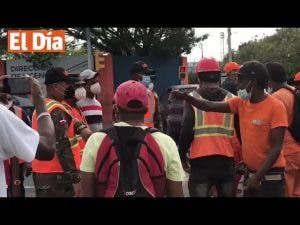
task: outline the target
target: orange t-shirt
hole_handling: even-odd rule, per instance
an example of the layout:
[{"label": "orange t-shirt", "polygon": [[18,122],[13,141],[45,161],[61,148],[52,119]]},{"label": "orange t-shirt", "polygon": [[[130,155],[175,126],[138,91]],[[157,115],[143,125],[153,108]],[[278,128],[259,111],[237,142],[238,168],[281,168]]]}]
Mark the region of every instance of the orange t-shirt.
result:
[{"label": "orange t-shirt", "polygon": [[[258,103],[252,104],[248,101],[244,100],[239,97],[235,97],[228,100],[229,105],[232,113],[238,114],[240,119],[240,126],[242,141],[242,154],[243,160],[249,169],[258,170],[265,160],[271,145],[270,144],[270,133],[271,129],[278,127],[288,127],[287,119],[286,110],[283,104],[278,100],[271,96],[268,96],[266,99]],[[272,167],[285,167],[285,160],[281,151],[279,158]]]},{"label": "orange t-shirt", "polygon": [[[293,118],[294,98],[294,95],[288,90],[284,88],[282,88],[272,94],[272,96],[273,96],[282,102],[286,108],[288,121],[289,126],[292,122]],[[296,141],[294,139],[289,131],[290,130],[286,130],[283,146],[283,154],[285,155],[289,155],[295,153],[300,152],[300,144]]]}]

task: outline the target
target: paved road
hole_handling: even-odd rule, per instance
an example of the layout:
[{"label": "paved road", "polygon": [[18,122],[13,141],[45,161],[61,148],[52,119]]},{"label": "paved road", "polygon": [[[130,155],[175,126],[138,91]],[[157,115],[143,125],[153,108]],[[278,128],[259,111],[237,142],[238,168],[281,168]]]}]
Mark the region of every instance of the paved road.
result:
[{"label": "paved road", "polygon": [[32,177],[32,175],[28,176],[30,177],[25,177],[24,183],[25,189],[25,197],[35,197],[35,191],[33,182]]}]

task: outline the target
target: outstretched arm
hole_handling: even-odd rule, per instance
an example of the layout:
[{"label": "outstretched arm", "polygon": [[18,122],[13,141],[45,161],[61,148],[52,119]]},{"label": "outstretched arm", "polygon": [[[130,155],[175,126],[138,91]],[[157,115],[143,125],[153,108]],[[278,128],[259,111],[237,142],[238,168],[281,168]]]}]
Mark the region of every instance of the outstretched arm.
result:
[{"label": "outstretched arm", "polygon": [[176,90],[171,92],[174,97],[180,99],[184,100],[189,103],[193,105],[199,109],[204,111],[208,111],[226,113],[231,113],[231,111],[228,103],[226,102],[218,102],[210,101],[203,99],[199,99],[180,91]]}]

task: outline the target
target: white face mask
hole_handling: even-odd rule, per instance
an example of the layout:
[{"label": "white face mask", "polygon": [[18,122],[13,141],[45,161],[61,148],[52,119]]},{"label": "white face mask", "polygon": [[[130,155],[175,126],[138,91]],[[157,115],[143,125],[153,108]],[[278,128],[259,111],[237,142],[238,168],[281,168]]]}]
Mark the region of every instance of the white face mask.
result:
[{"label": "white face mask", "polygon": [[154,84],[151,82],[149,85],[148,89],[152,91],[154,87]]},{"label": "white face mask", "polygon": [[251,90],[249,94],[246,89],[247,89],[247,88],[251,82],[250,80],[244,89],[237,90],[239,91],[237,93],[239,97],[245,100],[250,100],[251,96]]},{"label": "white face mask", "polygon": [[273,91],[271,87],[268,87],[267,92],[268,94],[272,94],[272,90]]},{"label": "white face mask", "polygon": [[86,91],[84,87],[80,87],[76,89],[75,92],[75,97],[79,100],[87,98],[86,97]]},{"label": "white face mask", "polygon": [[92,93],[96,95],[96,94],[100,94],[101,90],[101,87],[99,83],[97,83],[99,82],[95,83],[92,85],[91,85],[90,89]]},{"label": "white face mask", "polygon": [[142,75],[142,80],[139,82],[143,83],[148,89],[150,82],[151,84],[151,80],[150,76],[148,76]]}]

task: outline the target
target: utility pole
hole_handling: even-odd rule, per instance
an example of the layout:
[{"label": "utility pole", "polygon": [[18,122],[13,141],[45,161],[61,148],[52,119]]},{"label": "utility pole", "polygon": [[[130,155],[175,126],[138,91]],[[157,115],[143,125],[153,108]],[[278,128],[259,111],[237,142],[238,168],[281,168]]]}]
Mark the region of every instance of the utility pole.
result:
[{"label": "utility pole", "polygon": [[224,47],[224,32],[220,32],[221,46],[221,57],[224,61],[224,56],[225,52]]},{"label": "utility pole", "polygon": [[203,58],[203,46],[202,42],[200,42],[201,52],[201,58]]},{"label": "utility pole", "polygon": [[231,28],[229,28],[227,29],[228,33],[228,41],[227,39],[228,43],[228,57],[230,63],[232,61],[232,57],[231,44]]},{"label": "utility pole", "polygon": [[93,69],[94,65],[93,55],[92,54],[91,41],[90,28],[86,28],[85,31],[86,29],[86,33],[87,49],[88,65],[88,69],[94,70]]}]

